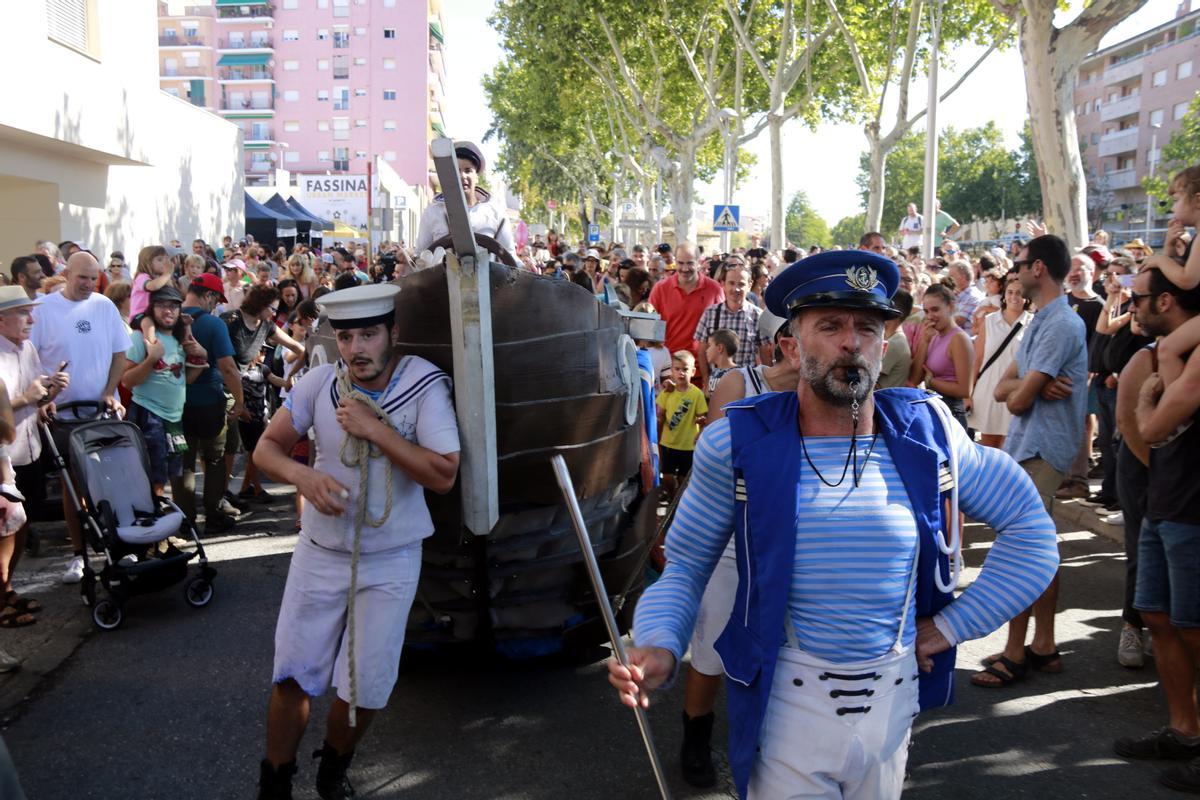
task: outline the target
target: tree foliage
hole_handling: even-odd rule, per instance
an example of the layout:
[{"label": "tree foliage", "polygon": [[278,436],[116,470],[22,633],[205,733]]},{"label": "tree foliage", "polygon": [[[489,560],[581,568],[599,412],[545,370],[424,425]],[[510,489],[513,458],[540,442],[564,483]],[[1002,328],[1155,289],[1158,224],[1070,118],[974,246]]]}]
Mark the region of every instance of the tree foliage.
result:
[{"label": "tree foliage", "polygon": [[1151,196],[1160,200],[1168,199],[1169,181],[1174,174],[1183,168],[1200,164],[1200,94],[1197,94],[1191,101],[1178,129],[1172,133],[1168,141],[1161,149],[1161,155],[1154,175],[1148,176],[1142,181],[1142,185]]},{"label": "tree foliage", "polygon": [[[993,121],[982,126],[960,130],[946,128],[939,136],[938,159],[938,195],[944,208],[960,222],[1014,217],[1035,212],[1041,203],[1036,169],[1026,135],[1017,150],[1009,150],[1004,146],[1001,132]],[[899,141],[887,161],[885,175],[888,192],[883,203],[882,232],[889,237],[906,213],[906,205],[911,202],[921,206],[925,163],[925,132],[909,133]],[[856,179],[865,205],[868,193],[869,157],[865,152],[860,158],[860,171]]]},{"label": "tree foliage", "polygon": [[845,248],[856,246],[865,231],[865,212],[854,215],[845,217],[835,224],[830,233],[831,244]]},{"label": "tree foliage", "polygon": [[785,238],[800,247],[807,248],[814,244],[824,248],[831,246],[831,235],[827,222],[813,209],[804,191],[798,191],[792,197],[787,209],[785,228]]}]

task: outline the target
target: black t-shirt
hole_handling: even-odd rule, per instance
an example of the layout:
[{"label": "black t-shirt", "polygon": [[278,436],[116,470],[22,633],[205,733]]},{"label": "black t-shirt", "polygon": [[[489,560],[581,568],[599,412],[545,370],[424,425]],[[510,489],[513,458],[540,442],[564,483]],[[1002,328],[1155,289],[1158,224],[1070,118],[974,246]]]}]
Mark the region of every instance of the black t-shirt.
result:
[{"label": "black t-shirt", "polygon": [[262,364],[251,367],[257,359],[268,339],[277,330],[273,322],[261,322],[256,330],[250,330],[245,324],[243,315],[239,310],[222,313],[221,318],[228,327],[234,351],[233,357],[242,373],[242,383],[245,406],[255,420],[262,420],[266,412],[267,368]]},{"label": "black t-shirt", "polygon": [[1104,305],[1103,301],[1097,297],[1079,298],[1069,291],[1066,296],[1069,305],[1081,318],[1085,323],[1090,352],[1092,339],[1096,329],[1096,325]]}]

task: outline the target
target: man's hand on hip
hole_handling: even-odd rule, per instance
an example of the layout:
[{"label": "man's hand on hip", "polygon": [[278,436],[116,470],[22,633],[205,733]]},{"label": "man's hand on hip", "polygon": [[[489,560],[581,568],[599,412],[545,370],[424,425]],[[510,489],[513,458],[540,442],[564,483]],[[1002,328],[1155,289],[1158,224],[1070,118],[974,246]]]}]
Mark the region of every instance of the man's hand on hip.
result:
[{"label": "man's hand on hip", "polygon": [[951,645],[934,623],[932,618],[925,617],[917,619],[916,654],[918,668],[923,672],[931,672],[933,665],[933,656],[949,649]]},{"label": "man's hand on hip", "polygon": [[614,657],[607,662],[610,684],[617,689],[620,701],[632,709],[639,703],[644,708],[648,707],[649,691],[662,685],[670,675],[675,665],[675,657],[667,649],[656,647],[630,647],[625,649],[630,663],[630,667],[625,667]]}]

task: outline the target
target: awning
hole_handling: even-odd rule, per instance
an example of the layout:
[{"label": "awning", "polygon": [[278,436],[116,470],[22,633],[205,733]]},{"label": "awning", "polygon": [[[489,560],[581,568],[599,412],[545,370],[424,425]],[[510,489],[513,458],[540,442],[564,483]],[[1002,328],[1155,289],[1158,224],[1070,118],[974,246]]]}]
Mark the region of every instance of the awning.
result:
[{"label": "awning", "polygon": [[220,7],[245,6],[252,6],[267,5],[269,0],[216,0],[215,6]]},{"label": "awning", "polygon": [[444,36],[439,22],[434,21],[429,23],[429,29],[430,33],[439,43],[444,44]]},{"label": "awning", "polygon": [[272,54],[268,53],[261,54],[228,54],[221,56],[218,62],[218,66],[264,66],[268,64],[272,58]]},{"label": "awning", "polygon": [[444,129],[440,122],[436,121],[431,121],[431,126],[436,133],[441,137],[447,137]]}]

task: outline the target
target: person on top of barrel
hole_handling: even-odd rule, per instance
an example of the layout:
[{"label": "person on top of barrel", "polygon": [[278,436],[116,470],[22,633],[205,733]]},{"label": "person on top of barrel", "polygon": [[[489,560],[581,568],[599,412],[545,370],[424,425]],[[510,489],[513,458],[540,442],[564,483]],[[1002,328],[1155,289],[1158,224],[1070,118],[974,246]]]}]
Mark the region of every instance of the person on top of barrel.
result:
[{"label": "person on top of barrel", "polygon": [[[785,270],[765,292],[768,310],[789,320],[793,337],[780,341],[786,360],[800,372],[797,391],[768,393],[728,404],[725,417],[704,430],[695,453],[693,471],[666,539],[667,567],[637,604],[629,668],[610,660],[609,678],[624,705],[647,704],[649,691],[673,680],[689,642],[703,590],[731,536],[735,543],[738,578],[732,613],[715,646],[727,674],[731,769],[741,797],[895,798],[901,794],[912,721],[918,710],[952,702],[954,645],[990,633],[1033,602],[1050,582],[1059,561],[1054,528],[1028,475],[1003,451],[974,445],[937,398],[915,389],[874,390],[885,348],[884,321],[899,314],[890,301],[899,283],[898,267],[889,259],[864,251],[833,251],[804,259]],[[996,529],[996,542],[973,584],[955,600],[960,563],[957,511],[945,508],[954,496],[966,513]]]}]

